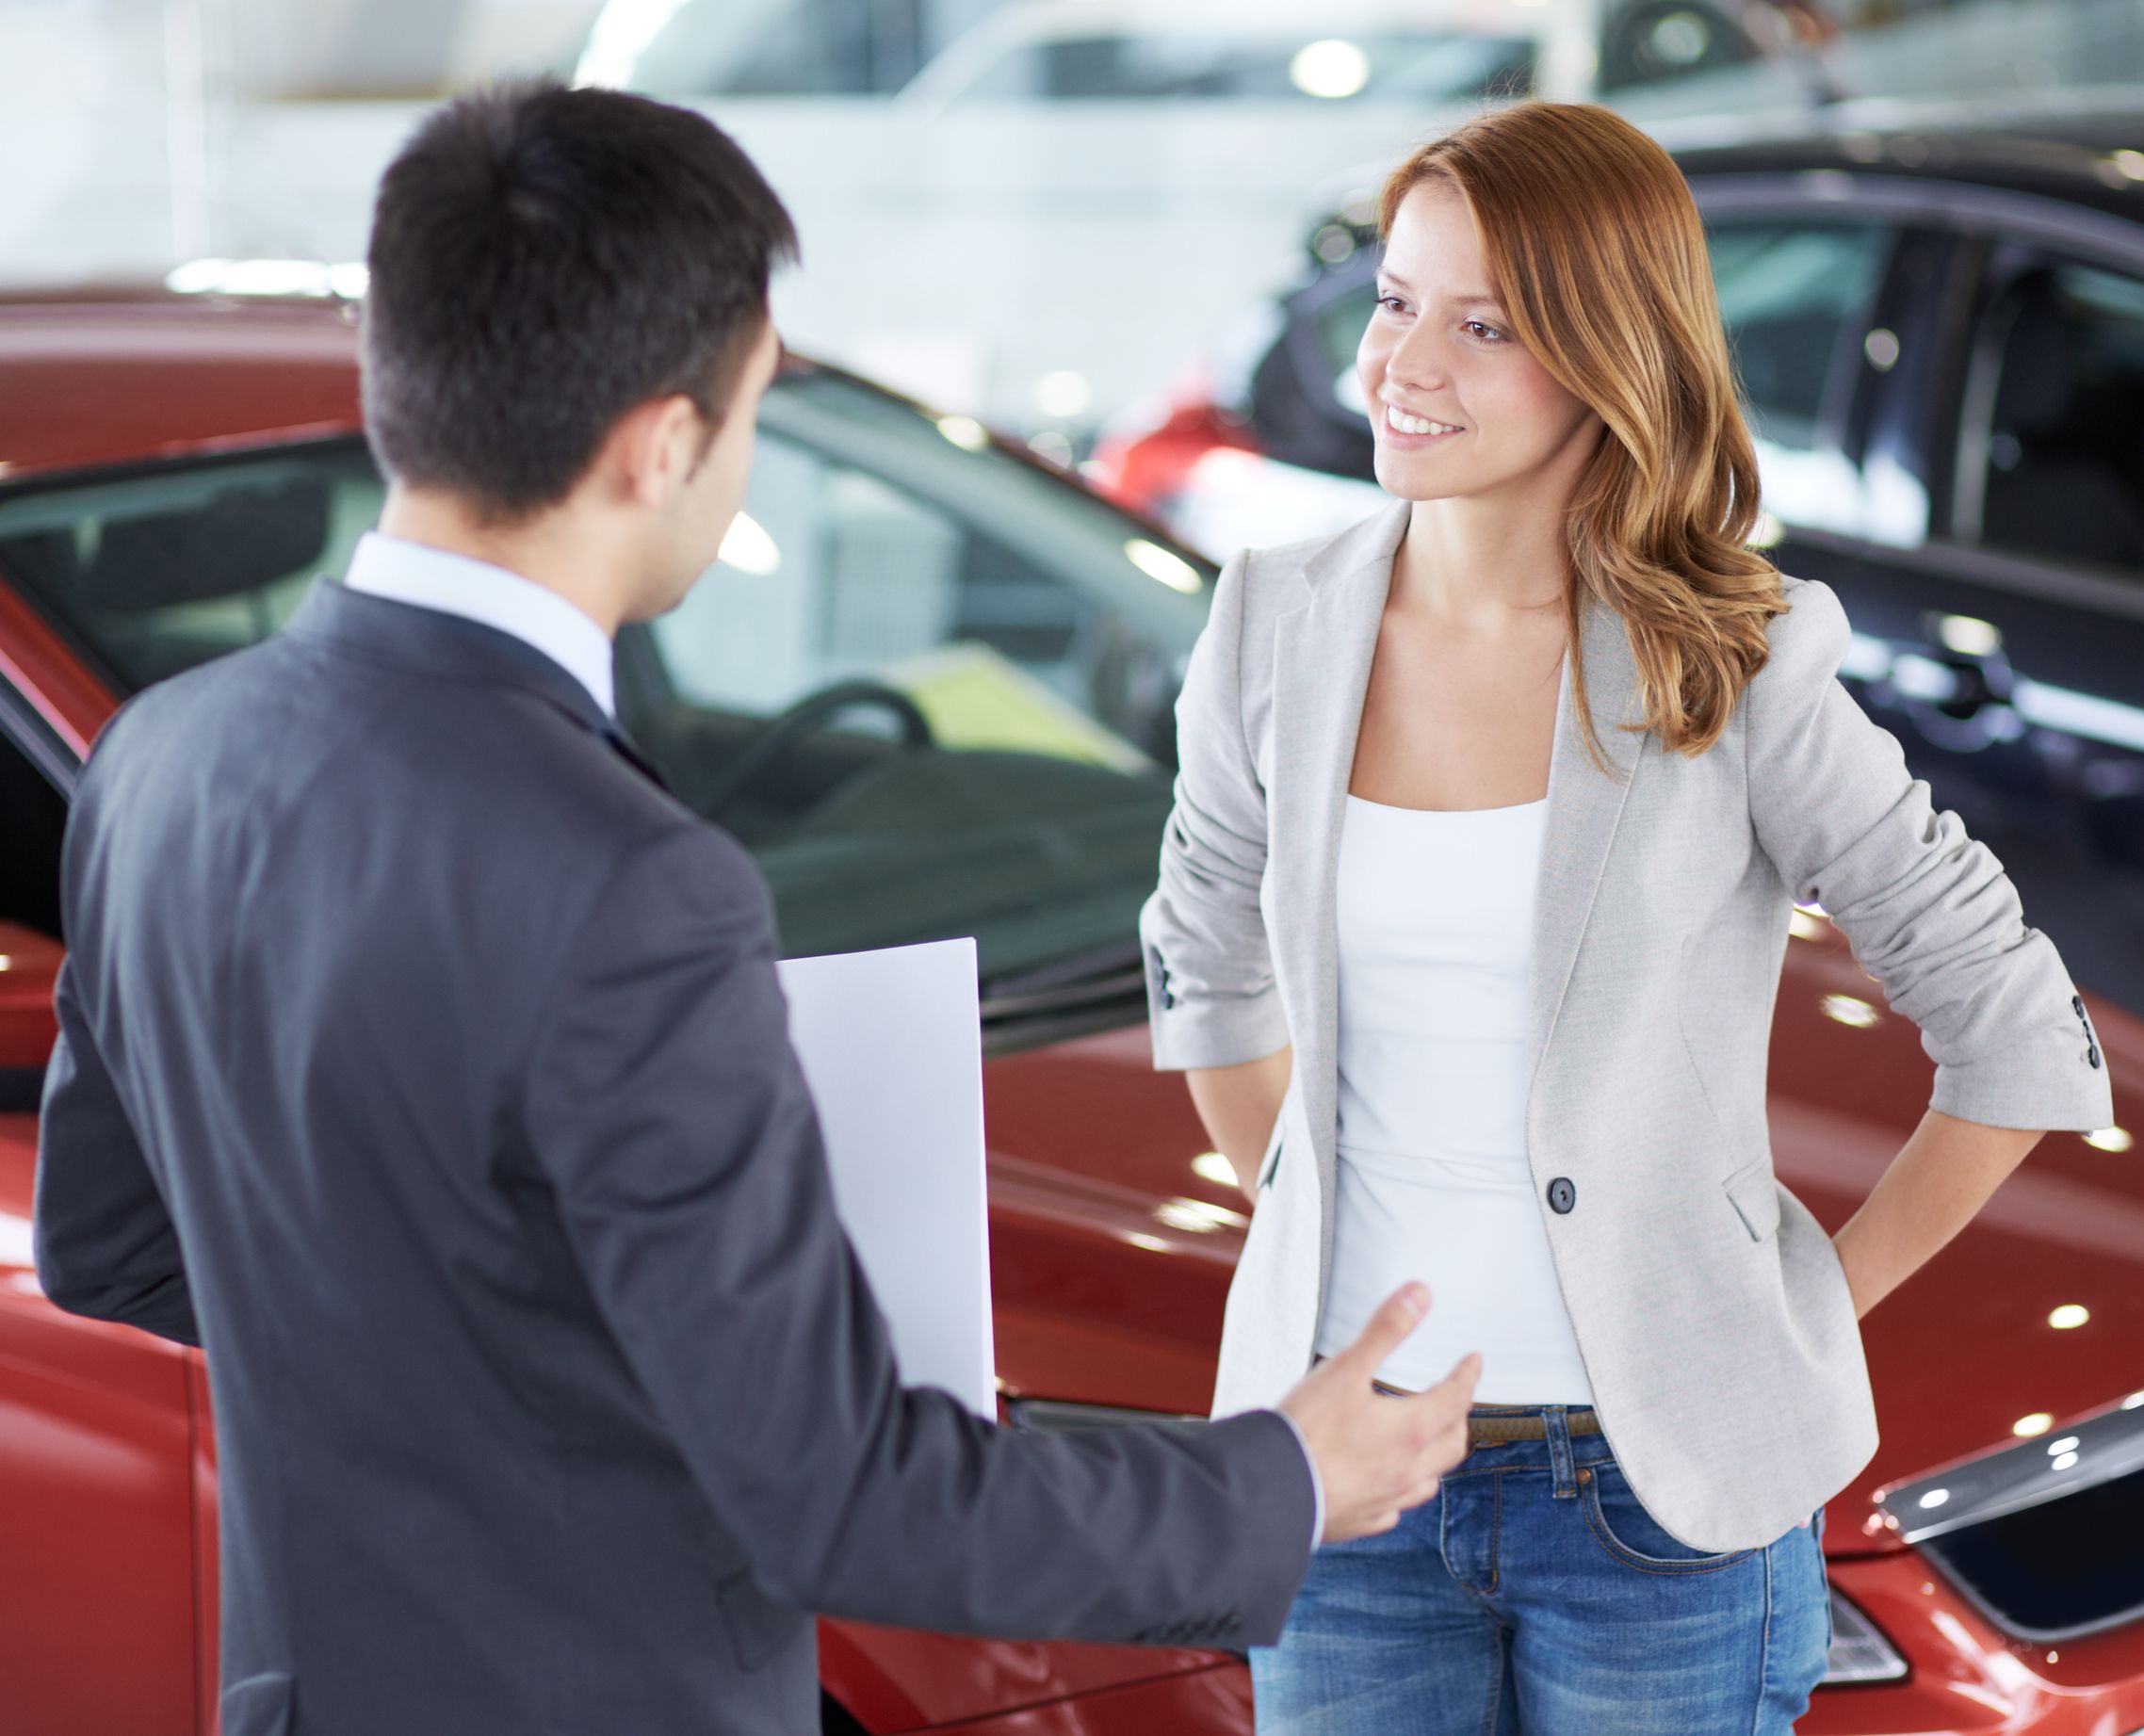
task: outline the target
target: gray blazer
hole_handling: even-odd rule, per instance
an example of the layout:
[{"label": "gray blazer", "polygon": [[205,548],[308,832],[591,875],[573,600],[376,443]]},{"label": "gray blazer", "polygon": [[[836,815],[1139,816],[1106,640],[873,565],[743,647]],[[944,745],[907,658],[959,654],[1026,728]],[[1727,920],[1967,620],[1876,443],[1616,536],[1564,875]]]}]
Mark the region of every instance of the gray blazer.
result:
[{"label": "gray blazer", "polygon": [[803,1736],[820,1728],[811,1611],[966,1632],[1237,1647],[1275,1638],[1308,1560],[1313,1483],[1289,1421],[1274,1414],[1042,1436],[991,1427],[940,1390],[902,1387],[884,1320],[834,1211],[819,1123],[788,1036],[768,887],[746,852],[642,777],[611,722],[563,668],[493,628],[321,582],[283,635],[144,691],[105,731],[82,778],[65,845],[61,1036],[48,1072],[35,1209],[38,1271],[54,1304],[206,1347],[219,1442],[223,1736],[633,1732],[633,1736]]},{"label": "gray blazer", "polygon": [[[1647,1510],[1690,1548],[1721,1551],[1770,1542],[1846,1485],[1870,1460],[1879,1436],[1849,1285],[1827,1231],[1773,1174],[1765,1102],[1769,1033],[1793,902],[1821,902],[1936,1064],[1931,1103],[1945,1113],[2018,1129],[2095,1129],[2114,1119],[2107,1072],[2056,949],[2030,926],[1997,859],[1907,771],[1901,748],[1834,679],[1850,633],[1830,589],[1789,576],[1769,655],[1715,746],[1693,761],[1616,724],[1640,716],[1635,664],[1618,616],[1588,601],[1582,626],[1588,699],[1616,778],[1593,766],[1577,733],[1567,657],[1559,692],[1532,964],[1527,1148],[1557,1272],[1605,1433]],[[1235,556],[1223,572],[1178,706],[1180,766],[1157,888],[1141,916],[1155,1061],[1164,1070],[1235,1064],[1294,1044],[1293,1077],[1255,1186],[1257,1205],[1226,1310],[1214,1414],[1271,1403],[1309,1364],[1332,1253],[1338,1028],[1334,870],[1362,702],[1407,502],[1339,534]]]}]

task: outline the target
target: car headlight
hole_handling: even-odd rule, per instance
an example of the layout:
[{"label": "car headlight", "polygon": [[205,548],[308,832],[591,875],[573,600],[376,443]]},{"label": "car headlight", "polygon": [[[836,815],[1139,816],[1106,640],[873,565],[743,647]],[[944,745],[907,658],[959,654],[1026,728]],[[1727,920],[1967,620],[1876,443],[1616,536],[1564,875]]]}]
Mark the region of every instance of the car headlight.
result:
[{"label": "car headlight", "polygon": [[1861,1683],[1897,1679],[1908,1674],[1906,1660],[1886,1639],[1869,1617],[1834,1587],[1830,1593],[1833,1638],[1821,1685]]},{"label": "car headlight", "polygon": [[2046,1437],[2036,1436],[1877,1493],[1877,1504],[1900,1539],[1917,1546],[1990,1619],[2013,1635],[2045,1643],[2144,1619],[2144,1556],[2134,1541],[2144,1534],[2144,1392]]}]

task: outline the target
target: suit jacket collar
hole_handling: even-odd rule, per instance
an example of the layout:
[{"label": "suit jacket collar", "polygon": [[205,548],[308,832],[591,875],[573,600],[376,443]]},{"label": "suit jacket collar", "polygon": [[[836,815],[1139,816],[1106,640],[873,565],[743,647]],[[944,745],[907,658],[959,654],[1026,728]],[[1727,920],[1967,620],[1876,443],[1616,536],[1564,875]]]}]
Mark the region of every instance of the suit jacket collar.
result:
[{"label": "suit jacket collar", "polygon": [[520,690],[551,705],[593,733],[615,739],[619,729],[581,682],[549,657],[511,633],[445,611],[352,591],[325,576],[315,583],[284,630],[298,637],[447,679],[480,682]]},{"label": "suit jacket collar", "polygon": [[1306,584],[1313,592],[1334,576],[1356,576],[1370,567],[1386,574],[1410,522],[1412,502],[1396,498],[1372,516],[1328,538],[1305,560],[1301,571]]},{"label": "suit jacket collar", "polygon": [[[1322,1169],[1333,1166],[1338,1031],[1337,868],[1340,831],[1363,704],[1397,551],[1411,508],[1404,499],[1308,553],[1300,569],[1308,594],[1274,622],[1273,771],[1267,781],[1275,909],[1300,914],[1276,925],[1273,942],[1280,980],[1296,987],[1297,1071]],[[1580,633],[1590,707],[1611,775],[1595,767],[1579,734],[1567,654],[1559,681],[1530,971],[1527,1078],[1534,1079],[1554,1025],[1646,735],[1616,727],[1637,718],[1637,673],[1621,618],[1587,594],[1582,597]]]}]

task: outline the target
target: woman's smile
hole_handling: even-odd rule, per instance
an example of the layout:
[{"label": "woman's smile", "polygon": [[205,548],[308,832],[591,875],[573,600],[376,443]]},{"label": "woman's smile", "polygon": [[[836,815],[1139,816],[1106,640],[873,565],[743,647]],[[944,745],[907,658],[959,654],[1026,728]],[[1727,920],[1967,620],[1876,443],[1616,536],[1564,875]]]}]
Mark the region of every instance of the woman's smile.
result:
[{"label": "woman's smile", "polygon": [[1404,448],[1425,447],[1465,431],[1464,428],[1407,414],[1388,402],[1383,419],[1383,432],[1395,445]]}]

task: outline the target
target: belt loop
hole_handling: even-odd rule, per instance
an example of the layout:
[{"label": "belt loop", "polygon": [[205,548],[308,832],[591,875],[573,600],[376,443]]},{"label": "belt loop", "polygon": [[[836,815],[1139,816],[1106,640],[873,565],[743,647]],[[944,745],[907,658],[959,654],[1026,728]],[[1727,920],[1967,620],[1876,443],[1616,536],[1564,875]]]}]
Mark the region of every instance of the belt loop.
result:
[{"label": "belt loop", "polygon": [[1557,1499],[1575,1499],[1578,1494],[1566,1404],[1555,1403],[1544,1406],[1546,1435],[1553,1474],[1553,1497]]}]

